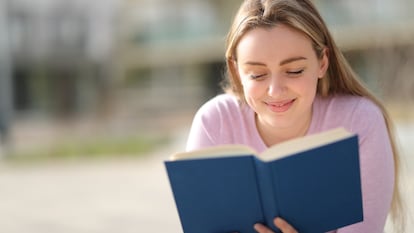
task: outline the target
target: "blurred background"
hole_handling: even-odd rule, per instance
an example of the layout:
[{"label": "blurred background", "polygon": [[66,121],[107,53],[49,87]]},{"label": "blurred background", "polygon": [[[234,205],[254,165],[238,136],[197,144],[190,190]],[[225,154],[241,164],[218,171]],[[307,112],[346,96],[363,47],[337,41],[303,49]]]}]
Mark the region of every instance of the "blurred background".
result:
[{"label": "blurred background", "polygon": [[[242,1],[237,0],[26,0],[0,0],[0,227],[9,232],[78,232],[181,232],[172,196],[162,163],[170,154],[183,148],[193,115],[201,104],[221,91],[218,85],[224,74],[224,39],[233,17]],[[356,71],[376,94],[384,100],[394,118],[402,152],[406,195],[414,194],[413,182],[414,98],[414,0],[387,1],[383,0],[314,0],[342,50]],[[411,200],[407,200],[407,206],[414,204]]]}]

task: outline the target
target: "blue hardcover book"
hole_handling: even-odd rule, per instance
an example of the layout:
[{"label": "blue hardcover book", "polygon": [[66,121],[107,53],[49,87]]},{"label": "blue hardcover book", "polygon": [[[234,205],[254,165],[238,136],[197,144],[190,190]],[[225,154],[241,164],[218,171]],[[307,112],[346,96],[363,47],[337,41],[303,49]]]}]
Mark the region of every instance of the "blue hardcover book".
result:
[{"label": "blue hardcover book", "polygon": [[258,222],[263,223],[272,228],[275,232],[280,232],[273,224],[273,219],[278,216],[288,221],[301,233],[312,233],[325,232],[363,221],[362,199],[360,175],[358,137],[341,128],[295,139],[275,145],[259,155],[247,147],[238,145],[224,145],[191,152],[176,154],[165,164],[184,233],[226,233],[231,232],[254,233],[253,225]]}]

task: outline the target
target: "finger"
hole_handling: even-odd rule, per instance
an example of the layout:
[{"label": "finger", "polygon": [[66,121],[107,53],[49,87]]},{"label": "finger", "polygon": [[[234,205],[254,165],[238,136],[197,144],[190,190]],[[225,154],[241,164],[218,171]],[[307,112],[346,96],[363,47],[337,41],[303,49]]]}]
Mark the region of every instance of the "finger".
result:
[{"label": "finger", "polygon": [[297,231],[287,222],[281,218],[277,217],[276,219],[275,217],[274,224],[284,233],[297,233]]},{"label": "finger", "polygon": [[254,225],[254,229],[259,233],[275,233],[272,230],[262,224],[257,223],[257,224]]}]

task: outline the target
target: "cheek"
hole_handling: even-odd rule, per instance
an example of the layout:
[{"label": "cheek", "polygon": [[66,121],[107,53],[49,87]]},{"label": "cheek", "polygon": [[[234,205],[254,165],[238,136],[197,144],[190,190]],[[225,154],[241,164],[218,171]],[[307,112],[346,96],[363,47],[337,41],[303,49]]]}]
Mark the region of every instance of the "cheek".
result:
[{"label": "cheek", "polygon": [[317,88],[317,84],[319,79],[316,77],[312,77],[314,76],[310,77],[309,77],[297,86],[300,90],[299,91],[304,94],[303,95],[308,97],[312,99],[315,96]]},{"label": "cheek", "polygon": [[259,82],[251,80],[247,80],[242,83],[243,84],[243,88],[244,94],[246,98],[255,99],[261,97],[263,94],[263,90],[265,90],[266,89],[263,84],[264,84],[263,82]]}]

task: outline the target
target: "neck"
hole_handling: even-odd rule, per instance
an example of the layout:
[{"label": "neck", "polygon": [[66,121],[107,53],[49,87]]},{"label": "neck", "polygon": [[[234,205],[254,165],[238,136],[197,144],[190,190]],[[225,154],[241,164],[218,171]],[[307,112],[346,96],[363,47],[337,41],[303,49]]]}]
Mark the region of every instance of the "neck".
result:
[{"label": "neck", "polygon": [[258,116],[256,114],[256,125],[260,135],[265,144],[270,147],[271,146],[291,139],[299,137],[305,136],[308,131],[311,122],[312,114],[306,118],[306,120],[294,125],[290,127],[280,127],[272,126],[261,124]]}]

